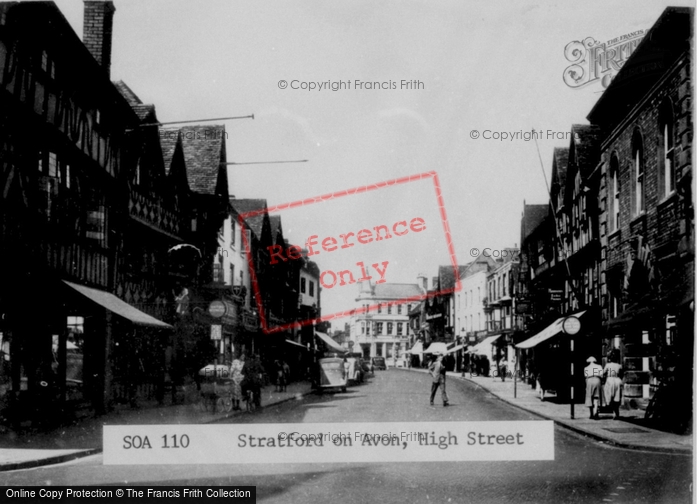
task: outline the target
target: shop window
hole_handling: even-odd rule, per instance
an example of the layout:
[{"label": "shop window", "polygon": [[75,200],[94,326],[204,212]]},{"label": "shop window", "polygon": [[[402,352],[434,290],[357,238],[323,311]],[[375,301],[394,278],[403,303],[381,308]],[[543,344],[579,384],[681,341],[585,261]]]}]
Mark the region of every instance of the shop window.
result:
[{"label": "shop window", "polygon": [[303,278],[302,276],[300,287],[301,293],[306,293],[306,278]]}]

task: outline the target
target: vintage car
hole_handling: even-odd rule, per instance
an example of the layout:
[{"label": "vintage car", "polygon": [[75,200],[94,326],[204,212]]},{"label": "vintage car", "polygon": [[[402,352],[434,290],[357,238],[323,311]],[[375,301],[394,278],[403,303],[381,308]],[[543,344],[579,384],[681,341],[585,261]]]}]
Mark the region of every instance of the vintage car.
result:
[{"label": "vintage car", "polygon": [[375,370],[387,370],[385,358],[377,356],[372,358],[372,362]]},{"label": "vintage car", "polygon": [[319,387],[321,389],[339,389],[344,393],[347,389],[347,377],[345,376],[344,363],[343,359],[339,358],[322,358],[318,360],[320,374]]},{"label": "vintage car", "polygon": [[364,372],[362,368],[360,363],[360,359],[355,357],[348,357],[347,361],[349,365],[348,370],[348,374],[347,378],[348,382],[352,382],[354,384],[360,383],[364,381]]}]

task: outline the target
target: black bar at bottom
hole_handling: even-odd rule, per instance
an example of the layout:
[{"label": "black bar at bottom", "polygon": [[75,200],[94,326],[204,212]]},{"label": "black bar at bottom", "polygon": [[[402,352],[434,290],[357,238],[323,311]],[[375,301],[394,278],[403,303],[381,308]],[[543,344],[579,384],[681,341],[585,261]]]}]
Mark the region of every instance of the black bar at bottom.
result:
[{"label": "black bar at bottom", "polygon": [[23,486],[1,487],[0,494],[4,502],[11,502],[19,504],[51,502],[55,503],[120,502],[125,504],[177,502],[181,503],[222,502],[241,504],[256,504],[256,486],[133,486]]}]

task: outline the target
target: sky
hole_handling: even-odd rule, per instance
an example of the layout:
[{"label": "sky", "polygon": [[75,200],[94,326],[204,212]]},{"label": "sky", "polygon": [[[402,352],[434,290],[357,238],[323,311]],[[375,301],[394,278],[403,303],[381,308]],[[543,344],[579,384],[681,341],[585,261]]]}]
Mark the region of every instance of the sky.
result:
[{"label": "sky", "polygon": [[[150,0],[115,0],[112,80],[124,80],[145,103],[154,103],[160,122],[255,114],[255,119],[226,121],[228,161],[243,162],[309,160],[305,163],[240,165],[229,167],[230,193],[238,198],[264,198],[272,206],[430,172],[437,177],[379,188],[281,212],[285,238],[301,245],[310,235],[329,236],[418,217],[426,219],[426,231],[315,256],[321,272],[348,269],[360,262],[388,262],[385,280],[411,284],[420,273],[435,277],[440,264],[467,264],[480,250],[519,246],[522,205],[546,202],[549,177],[554,146],[567,147],[571,125],[582,122],[603,91],[602,78],[575,89],[564,82],[564,71],[573,63],[564,56],[567,44],[591,37],[600,43],[650,28],[669,3],[651,0],[615,1],[445,1],[441,2],[299,1],[269,2]],[[322,291],[323,314],[352,308],[358,291],[353,285],[335,286]],[[64,0],[56,2],[77,33],[82,34],[82,1]],[[524,140],[534,128],[538,142]],[[442,222],[438,194],[442,199],[446,223]],[[694,6],[694,2],[676,1],[673,6]],[[455,246],[450,255],[448,235]]]}]

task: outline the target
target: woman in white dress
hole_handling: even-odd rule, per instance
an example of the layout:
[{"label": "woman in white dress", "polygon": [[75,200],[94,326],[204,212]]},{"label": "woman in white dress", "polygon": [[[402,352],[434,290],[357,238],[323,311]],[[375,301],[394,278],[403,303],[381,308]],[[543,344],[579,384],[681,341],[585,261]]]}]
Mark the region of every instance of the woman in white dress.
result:
[{"label": "woman in white dress", "polygon": [[231,377],[233,381],[233,385],[232,398],[234,402],[234,409],[240,409],[240,401],[243,399],[241,386],[244,376],[242,372],[245,362],[245,355],[241,354],[232,361],[231,368]]},{"label": "woman in white dress", "polygon": [[602,386],[603,368],[597,362],[596,358],[592,356],[587,359],[589,365],[584,368],[584,372],[586,380],[586,387],[585,404],[590,410],[590,418],[598,420],[598,410],[602,395]]},{"label": "woman in white dress", "polygon": [[619,358],[615,355],[610,357],[610,358],[604,369],[605,382],[603,391],[606,403],[612,407],[614,414],[614,419],[619,419],[619,410],[621,402],[622,392],[622,365],[618,362]]}]

